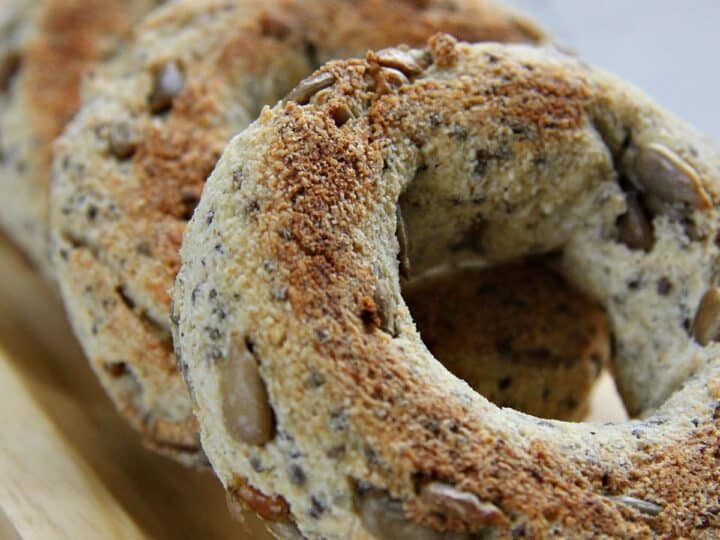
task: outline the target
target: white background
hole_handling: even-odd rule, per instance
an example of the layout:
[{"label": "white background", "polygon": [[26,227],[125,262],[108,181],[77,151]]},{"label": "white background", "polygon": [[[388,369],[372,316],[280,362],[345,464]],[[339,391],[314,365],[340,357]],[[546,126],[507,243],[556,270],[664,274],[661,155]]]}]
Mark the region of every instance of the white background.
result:
[{"label": "white background", "polygon": [[553,36],[556,42],[573,50],[590,62],[616,73],[637,85],[663,105],[720,143],[720,9],[720,0],[505,0],[530,15]]}]

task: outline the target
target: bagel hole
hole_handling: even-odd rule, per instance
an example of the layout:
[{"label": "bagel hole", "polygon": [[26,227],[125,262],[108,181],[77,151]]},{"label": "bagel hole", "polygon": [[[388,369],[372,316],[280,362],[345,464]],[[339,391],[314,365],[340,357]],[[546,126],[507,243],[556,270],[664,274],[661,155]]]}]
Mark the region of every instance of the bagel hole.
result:
[{"label": "bagel hole", "polygon": [[450,371],[498,406],[509,407],[543,418],[578,421],[589,417],[606,421],[623,419],[626,415],[608,370],[611,353],[611,336],[608,321],[602,308],[572,287],[551,265],[552,258],[540,256],[488,268],[470,263],[436,268],[403,284],[403,296],[423,341],[434,356]]}]

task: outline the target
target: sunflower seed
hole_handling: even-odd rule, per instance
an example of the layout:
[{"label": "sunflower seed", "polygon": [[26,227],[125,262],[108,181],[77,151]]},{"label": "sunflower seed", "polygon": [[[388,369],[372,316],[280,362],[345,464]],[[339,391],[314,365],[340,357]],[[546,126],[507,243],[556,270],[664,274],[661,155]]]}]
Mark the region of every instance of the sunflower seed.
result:
[{"label": "sunflower seed", "polygon": [[630,506],[639,512],[653,516],[655,516],[661,513],[663,509],[663,507],[655,503],[629,496],[614,496],[609,498],[616,502]]},{"label": "sunflower seed", "polygon": [[395,87],[399,87],[406,84],[409,84],[409,80],[402,71],[398,70],[394,68],[385,67],[381,71],[388,82]]},{"label": "sunflower seed", "polygon": [[653,230],[649,220],[644,210],[639,201],[636,193],[631,192],[626,195],[627,212],[618,219],[619,240],[633,250],[640,250],[649,251],[652,247],[654,240]]},{"label": "sunflower seed", "polygon": [[647,212],[651,216],[666,214],[671,209],[667,202],[652,193],[644,193],[642,200],[642,206]]},{"label": "sunflower seed", "polygon": [[412,54],[406,51],[396,48],[387,48],[369,54],[369,60],[373,61],[382,66],[392,68],[398,70],[408,77],[416,76],[423,72],[423,68]]},{"label": "sunflower seed", "polygon": [[396,235],[399,247],[398,255],[399,267],[399,272],[402,278],[409,278],[410,274],[410,267],[409,252],[410,250],[409,241],[406,224],[402,214],[401,208],[399,204],[396,204]]},{"label": "sunflower seed", "polygon": [[110,127],[108,133],[108,141],[109,149],[112,155],[121,160],[131,157],[135,151],[139,143],[139,135],[136,129],[127,122],[119,122]]},{"label": "sunflower seed", "polygon": [[692,329],[693,335],[698,342],[704,346],[720,338],[720,288],[713,287],[708,290],[702,298],[699,305],[693,322]]},{"label": "sunflower seed", "polygon": [[481,502],[474,494],[459,490],[450,485],[438,482],[433,482],[423,487],[421,496],[427,504],[447,515],[455,517],[469,524],[485,527],[506,524],[508,520],[504,513],[494,504],[487,502]]},{"label": "sunflower seed", "polygon": [[697,173],[690,165],[670,149],[658,143],[652,143],[646,147],[628,151],[629,162],[627,174],[639,189],[655,195],[664,200],[672,203],[676,202],[689,204],[697,209],[707,209],[712,207],[712,202]]},{"label": "sunflower seed", "polygon": [[400,87],[409,83],[408,78],[400,71],[395,68],[381,68],[381,69],[374,73],[375,83],[375,91],[380,94],[387,94]]},{"label": "sunflower seed", "polygon": [[164,112],[171,108],[173,99],[181,92],[185,84],[184,76],[177,62],[173,61],[169,61],[155,72],[154,79],[153,89],[149,99],[149,105],[152,112],[156,114]]},{"label": "sunflower seed", "polygon": [[285,103],[292,101],[302,105],[306,105],[316,93],[334,84],[335,80],[335,76],[331,73],[325,72],[321,72],[307,78],[302,81],[287,95],[283,101]]},{"label": "sunflower seed", "polygon": [[392,336],[396,335],[395,315],[396,305],[395,297],[386,279],[379,279],[376,284],[373,300],[376,306],[378,315],[380,320],[380,329]]},{"label": "sunflower seed", "polygon": [[257,360],[254,354],[245,346],[240,345],[237,339],[232,339],[228,356],[222,367],[222,376],[220,380],[220,386],[222,402],[223,420],[226,428],[235,439],[243,443],[254,445],[263,445],[274,437],[275,425],[273,413],[264,382],[260,374]]}]

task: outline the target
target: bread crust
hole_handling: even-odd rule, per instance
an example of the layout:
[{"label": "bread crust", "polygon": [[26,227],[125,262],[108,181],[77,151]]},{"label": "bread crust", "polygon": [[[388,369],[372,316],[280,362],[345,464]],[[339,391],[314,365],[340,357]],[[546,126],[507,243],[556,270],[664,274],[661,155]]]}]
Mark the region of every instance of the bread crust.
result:
[{"label": "bread crust", "polygon": [[[431,39],[426,50],[369,53],[366,59],[329,63],[310,80],[331,82],[312,96],[264,110],[257,121],[230,143],[210,178],[186,234],[175,292],[176,343],[194,393],[204,446],[213,467],[227,487],[239,476],[264,493],[283,497],[305,538],[328,538],[613,537],[716,537],[719,530],[717,449],[720,442],[720,348],[712,341],[703,346],[692,337],[692,323],[702,296],[718,282],[717,205],[720,188],[720,158],[711,143],[637,90],[613,76],[551,50],[491,44],[467,45],[442,34]],[[411,239],[410,262],[420,270],[460,255],[459,244],[494,265],[526,254],[562,251],[562,274],[579,288],[606,308],[615,340],[614,372],[625,403],[636,419],[614,425],[574,424],[539,419],[493,405],[447,371],[424,347],[400,295],[396,207],[402,193],[403,214]],[[233,370],[240,365],[256,365],[267,394],[275,425],[262,444],[250,444],[227,426],[239,417],[227,413]],[[627,239],[646,234],[620,218],[632,211],[651,226],[650,247]],[[630,208],[630,193],[643,200],[642,214]],[[401,77],[393,72],[400,57],[407,63]],[[223,322],[212,318],[215,308],[230,314]],[[205,326],[211,324],[218,339],[210,341]],[[397,332],[387,331],[390,316]]]},{"label": "bread crust", "polygon": [[[61,290],[75,330],[95,370],[114,402],[152,447],[204,462],[188,392],[177,368],[170,337],[169,292],[179,266],[179,251],[186,223],[195,208],[206,180],[231,135],[250,124],[264,105],[276,102],[306,75],[327,59],[362,54],[370,48],[405,42],[419,44],[440,29],[466,39],[519,41],[542,39],[542,33],[513,13],[483,0],[404,1],[181,0],[156,9],[139,28],[133,45],[115,60],[98,69],[87,82],[83,107],[56,145],[52,210],[53,250]],[[212,316],[218,319],[231,315],[218,309]]]}]

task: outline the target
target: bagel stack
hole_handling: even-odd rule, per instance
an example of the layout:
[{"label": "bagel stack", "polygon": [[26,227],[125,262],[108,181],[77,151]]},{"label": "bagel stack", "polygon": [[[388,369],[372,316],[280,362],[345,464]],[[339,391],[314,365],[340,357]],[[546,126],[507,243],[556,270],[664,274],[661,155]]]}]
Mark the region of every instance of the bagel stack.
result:
[{"label": "bagel stack", "polygon": [[[172,350],[169,291],[179,266],[179,249],[186,223],[194,211],[206,178],[230,137],[249,124],[266,104],[274,104],[302,78],[330,58],[362,54],[369,48],[401,43],[420,44],[436,31],[445,30],[465,40],[539,41],[545,38],[532,25],[496,4],[475,0],[452,2],[325,1],[179,0],[155,10],[137,30],[134,42],[113,61],[97,69],[86,85],[84,105],[55,145],[52,228],[56,276],[75,331],[96,373],[121,413],[141,433],[147,445],[190,465],[206,465],[189,396]],[[598,370],[581,368],[578,400],[561,405],[563,417],[572,417],[582,409]],[[590,345],[582,344],[579,365],[592,366]],[[608,339],[607,328],[599,325],[592,330],[600,341]],[[230,314],[218,310],[213,317],[221,319]],[[584,301],[588,311],[595,309],[590,300]],[[554,359],[545,360],[554,370]]]}]

